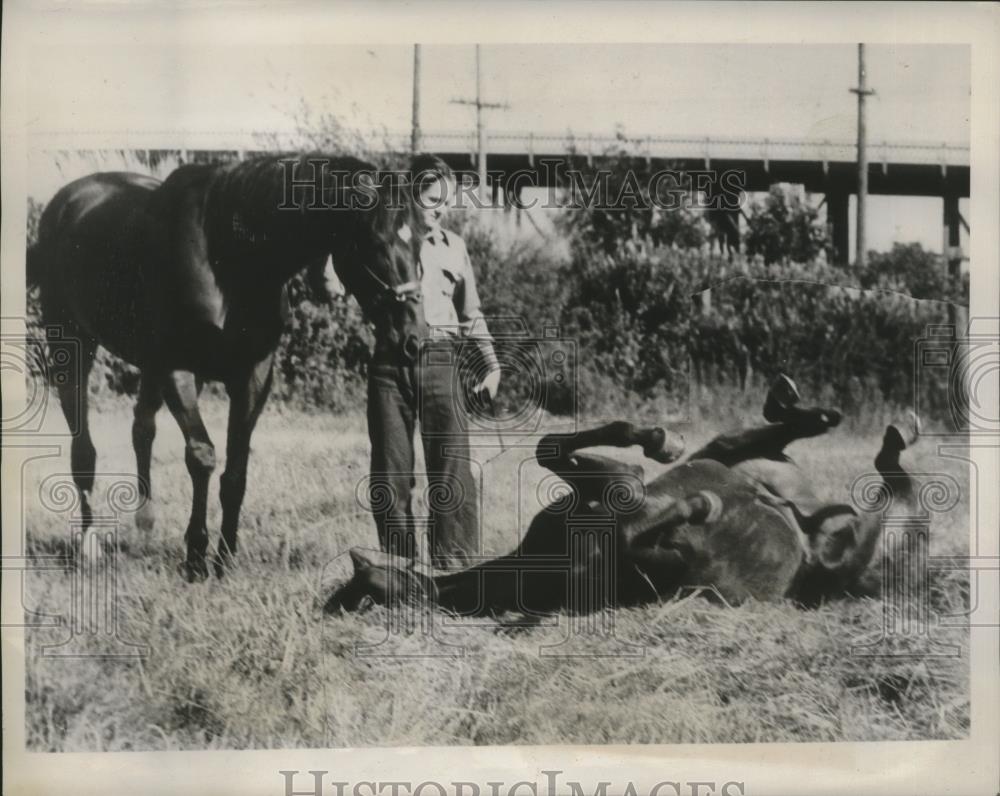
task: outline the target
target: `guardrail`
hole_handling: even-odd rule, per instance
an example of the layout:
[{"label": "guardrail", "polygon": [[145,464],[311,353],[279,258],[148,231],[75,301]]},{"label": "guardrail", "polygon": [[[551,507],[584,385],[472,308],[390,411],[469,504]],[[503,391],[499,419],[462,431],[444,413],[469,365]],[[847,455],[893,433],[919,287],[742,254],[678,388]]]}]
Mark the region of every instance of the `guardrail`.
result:
[{"label": "guardrail", "polygon": [[[833,162],[856,162],[856,145],[853,141],[777,138],[744,138],[676,136],[654,136],[619,138],[611,136],[579,135],[537,135],[530,133],[497,132],[489,134],[489,153],[494,154],[528,154],[535,157],[566,155],[571,149],[582,155],[597,157],[609,151],[622,150],[635,155],[653,158]],[[895,142],[882,140],[868,142],[869,161],[899,164],[969,166],[971,149],[966,145],[943,142]],[[474,152],[477,146],[475,133],[437,132],[422,133],[422,149],[434,152]]]},{"label": "guardrail", "polygon": [[[630,136],[624,139],[609,135],[577,134],[554,135],[525,132],[495,131],[488,135],[490,154],[514,155],[526,154],[530,157],[564,156],[571,151],[594,158],[617,149],[648,158],[677,159],[833,162],[856,162],[856,147],[854,141],[811,139],[699,136]],[[29,140],[36,150],[67,150],[124,148],[147,149],[259,151],[269,149],[296,148],[304,144],[294,131],[168,131],[123,130],[119,131],[29,132]],[[868,153],[870,163],[958,166],[970,166],[970,146],[948,142],[908,142],[876,140],[869,142]],[[474,131],[424,131],[421,136],[423,150],[440,153],[475,153],[477,145]],[[376,131],[352,136],[360,140],[370,140],[374,147],[405,151],[410,145],[410,133]]]}]

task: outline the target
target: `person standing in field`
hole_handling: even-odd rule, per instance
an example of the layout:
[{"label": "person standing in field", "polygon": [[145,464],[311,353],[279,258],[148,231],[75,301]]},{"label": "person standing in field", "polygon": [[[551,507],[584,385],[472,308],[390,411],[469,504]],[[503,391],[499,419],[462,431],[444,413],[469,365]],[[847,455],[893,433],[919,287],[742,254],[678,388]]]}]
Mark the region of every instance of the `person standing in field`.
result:
[{"label": "person standing in field", "polygon": [[469,256],[463,238],[441,226],[456,191],[455,178],[449,167],[434,156],[419,155],[411,162],[412,186],[425,219],[426,233],[420,249],[422,302],[429,333],[416,362],[408,365],[373,362],[369,370],[368,397],[368,424],[371,447],[370,498],[382,549],[409,558],[416,558],[417,529],[413,514],[413,491],[415,484],[415,427],[419,423],[428,480],[428,538],[433,566],[444,569],[463,568],[482,552],[478,488],[470,464],[468,425],[463,419],[465,403],[458,367],[460,347],[474,343],[480,360],[476,372],[483,375],[472,391],[493,400],[498,390],[501,371],[483,315]]}]

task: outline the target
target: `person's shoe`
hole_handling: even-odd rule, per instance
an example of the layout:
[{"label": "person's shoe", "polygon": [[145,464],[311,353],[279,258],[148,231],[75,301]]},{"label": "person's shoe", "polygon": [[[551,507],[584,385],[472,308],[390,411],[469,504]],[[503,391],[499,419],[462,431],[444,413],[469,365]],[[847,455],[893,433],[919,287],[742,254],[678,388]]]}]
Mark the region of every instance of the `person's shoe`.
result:
[{"label": "person's shoe", "polygon": [[801,397],[797,386],[793,380],[784,374],[779,374],[771,384],[764,404],[763,415],[768,422],[784,422],[787,418],[789,409],[799,403]]}]

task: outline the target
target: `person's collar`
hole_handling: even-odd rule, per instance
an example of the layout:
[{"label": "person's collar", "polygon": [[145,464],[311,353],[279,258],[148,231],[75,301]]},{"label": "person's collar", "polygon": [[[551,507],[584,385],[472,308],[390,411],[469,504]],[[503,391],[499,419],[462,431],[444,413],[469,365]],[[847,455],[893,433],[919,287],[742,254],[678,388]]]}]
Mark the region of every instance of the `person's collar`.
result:
[{"label": "person's collar", "polygon": [[435,230],[429,230],[426,236],[426,241],[435,246],[439,239],[445,246],[449,246],[450,244],[447,233],[440,227]]}]

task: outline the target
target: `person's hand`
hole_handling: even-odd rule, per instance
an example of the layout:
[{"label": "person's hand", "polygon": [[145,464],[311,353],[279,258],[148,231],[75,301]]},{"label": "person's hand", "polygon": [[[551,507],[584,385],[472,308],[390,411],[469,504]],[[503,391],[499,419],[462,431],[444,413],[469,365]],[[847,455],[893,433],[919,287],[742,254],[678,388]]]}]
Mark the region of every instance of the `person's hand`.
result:
[{"label": "person's hand", "polygon": [[475,388],[475,392],[480,394],[485,391],[488,395],[490,400],[494,400],[498,391],[501,375],[501,368],[493,368]]}]

